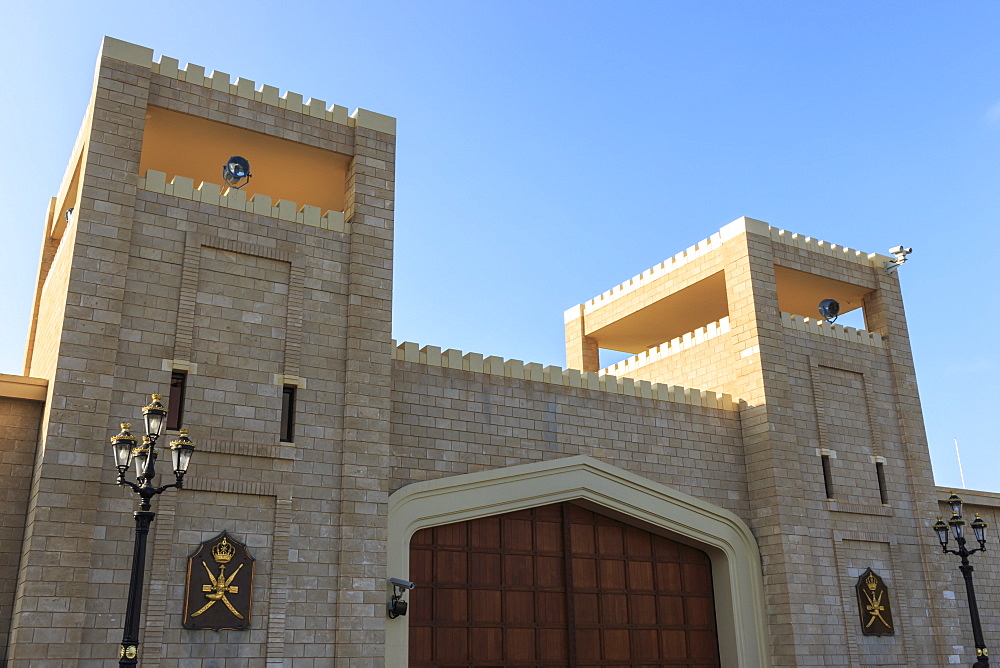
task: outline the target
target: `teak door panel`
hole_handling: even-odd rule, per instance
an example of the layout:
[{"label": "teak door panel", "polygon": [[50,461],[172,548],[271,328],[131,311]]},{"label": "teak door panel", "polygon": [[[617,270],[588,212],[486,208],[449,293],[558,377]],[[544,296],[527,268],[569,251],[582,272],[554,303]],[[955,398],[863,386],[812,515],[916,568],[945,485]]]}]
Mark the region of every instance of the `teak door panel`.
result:
[{"label": "teak door panel", "polygon": [[710,561],[704,552],[567,502],[423,530],[412,536],[410,548],[410,576],[417,586],[410,594],[410,663],[411,667],[510,666],[596,668],[600,666],[664,666],[708,668],[719,666]]}]

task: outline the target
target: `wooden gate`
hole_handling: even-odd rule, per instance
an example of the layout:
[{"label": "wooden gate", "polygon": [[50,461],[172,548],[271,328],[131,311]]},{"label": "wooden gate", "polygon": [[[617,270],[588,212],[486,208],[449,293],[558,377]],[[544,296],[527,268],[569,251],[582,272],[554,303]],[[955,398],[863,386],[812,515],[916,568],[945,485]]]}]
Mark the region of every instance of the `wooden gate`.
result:
[{"label": "wooden gate", "polygon": [[719,667],[710,560],[704,552],[566,502],[422,530],[413,535],[410,545],[410,577],[417,585],[409,595],[409,663],[410,667],[513,666],[595,668],[599,666],[661,667]]}]

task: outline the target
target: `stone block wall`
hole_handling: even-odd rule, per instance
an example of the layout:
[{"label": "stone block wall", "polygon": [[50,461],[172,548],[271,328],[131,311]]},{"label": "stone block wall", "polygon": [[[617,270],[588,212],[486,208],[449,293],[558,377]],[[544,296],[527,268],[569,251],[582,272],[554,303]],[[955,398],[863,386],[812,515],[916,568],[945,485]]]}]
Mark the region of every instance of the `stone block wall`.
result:
[{"label": "stone block wall", "polygon": [[[7,590],[0,586],[0,624],[10,617],[8,664],[36,668],[107,665],[117,655],[132,546],[133,495],[115,486],[106,444],[120,421],[140,422],[139,409],[153,392],[167,393],[172,371],[187,372],[184,424],[199,447],[184,487],[156,498],[140,659],[143,666],[206,668],[219,664],[371,667],[384,665],[386,541],[388,495],[414,482],[584,454],[729,510],[749,524],[760,547],[773,665],[941,665],[962,642],[962,608],[953,568],[928,549],[928,531],[937,508],[897,275],[885,275],[881,259],[742,219],[671,259],[566,313],[569,370],[391,341],[394,120],[251,83],[164,57],[154,64],[151,50],[108,39],[101,55],[94,93],[64,189],[49,210],[27,366],[50,383],[50,402],[0,398],[0,461],[10,482],[0,548]],[[148,108],[188,114],[337,153],[349,161],[344,212],[329,212],[273,194],[246,194],[156,171],[138,174]],[[623,377],[597,373],[597,342],[589,334],[698,281],[725,276],[726,322]],[[180,629],[185,559],[198,543],[225,530],[247,544],[258,561],[252,631],[203,632]],[[870,334],[814,327],[778,309],[775,267],[811,272],[870,289],[864,309]],[[853,621],[852,582],[870,565],[892,586],[899,634],[888,638],[864,638]],[[283,386],[296,388],[294,440],[282,442],[279,429]],[[996,526],[996,498],[977,494],[969,502]],[[1000,604],[1000,585],[984,573],[981,603]],[[823,479],[823,455],[830,458],[832,493]],[[68,201],[76,205],[68,223],[58,221]],[[885,488],[881,490],[875,464],[884,466]]]},{"label": "stone block wall", "polygon": [[9,631],[23,537],[26,511],[31,489],[31,479],[36,456],[39,431],[44,405],[41,401],[0,396],[0,480],[4,481],[0,495],[0,666],[6,662]]},{"label": "stone block wall", "polygon": [[738,344],[738,338],[730,331],[725,331],[717,336],[693,344],[673,354],[634,369],[622,375],[659,382],[668,382],[723,393],[732,393],[731,377],[734,367],[745,359],[736,348]]},{"label": "stone block wall", "polygon": [[749,521],[738,412],[657,399],[646,399],[613,393],[418,363],[397,361],[393,376],[393,410],[392,443],[397,460],[390,487],[393,491],[411,482],[576,455],[587,455],[719,505]]},{"label": "stone block wall", "polygon": [[[153,64],[149,50],[107,38],[99,62],[95,91],[81,137],[80,196],[52,266],[39,281],[44,287],[37,314],[62,314],[61,329],[42,316],[31,346],[54,386],[41,429],[44,456],[36,468],[21,557],[10,645],[11,666],[103,666],[116,657],[128,584],[135,498],[115,485],[106,443],[120,421],[141,422],[139,409],[153,392],[166,394],[174,369],[188,373],[183,423],[198,447],[183,490],[170,490],[155,500],[140,658],[143,666],[210,666],[227,657],[247,665],[381,665],[384,612],[384,551],[388,473],[392,219],[394,182],[394,120],[362,109],[349,116],[344,109],[263,87],[216,72],[208,77],[193,64],[180,71],[169,58]],[[345,211],[330,215],[258,195],[250,201],[223,192],[214,198],[179,175],[168,184],[138,173],[146,111],[153,106],[221,122],[344,155],[351,166],[345,182],[330,185],[347,192]],[[252,631],[214,633],[179,628],[186,557],[198,543],[225,530],[247,544],[258,561]],[[282,387],[296,387],[294,442],[279,440]],[[160,463],[159,484],[174,477]]]}]

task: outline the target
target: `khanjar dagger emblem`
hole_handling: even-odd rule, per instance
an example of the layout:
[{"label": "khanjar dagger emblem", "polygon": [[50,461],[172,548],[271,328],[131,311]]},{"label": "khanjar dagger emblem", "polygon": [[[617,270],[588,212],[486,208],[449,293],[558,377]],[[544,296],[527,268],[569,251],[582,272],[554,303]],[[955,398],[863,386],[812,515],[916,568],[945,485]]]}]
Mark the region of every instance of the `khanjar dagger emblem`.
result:
[{"label": "khanjar dagger emblem", "polygon": [[224,532],[215,538],[205,542],[189,558],[183,627],[193,629],[249,629],[252,598],[254,559],[243,545]]},{"label": "khanjar dagger emblem", "polygon": [[881,577],[869,568],[859,577],[856,587],[863,635],[883,636],[895,634],[887,587]]}]

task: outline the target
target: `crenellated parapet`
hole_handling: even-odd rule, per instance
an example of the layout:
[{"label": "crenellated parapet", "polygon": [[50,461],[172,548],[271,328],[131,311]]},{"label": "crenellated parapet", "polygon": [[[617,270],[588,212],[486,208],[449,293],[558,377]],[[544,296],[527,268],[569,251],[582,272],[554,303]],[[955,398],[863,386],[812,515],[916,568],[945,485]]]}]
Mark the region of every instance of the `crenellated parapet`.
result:
[{"label": "crenellated parapet", "polygon": [[165,172],[147,170],[145,177],[140,177],[138,184],[139,189],[189,200],[228,208],[239,211],[272,217],[278,219],[337,232],[349,233],[349,223],[345,222],[343,212],[329,210],[324,212],[319,207],[308,205],[302,205],[283,199],[273,202],[272,197],[257,193],[248,198],[245,191],[233,188],[223,188],[217,184],[202,182],[196,187],[192,178],[176,176],[167,184]]},{"label": "crenellated parapet", "polygon": [[640,380],[603,373],[567,369],[494,356],[487,357],[477,353],[467,353],[454,349],[443,350],[436,346],[423,346],[410,342],[404,342],[395,346],[394,359],[400,361],[529,381],[549,383],[563,386],[630,396],[733,411],[739,410],[739,402],[730,395],[708,391]]},{"label": "crenellated parapet", "polygon": [[762,223],[768,227],[767,233],[773,241],[789,245],[804,250],[866,266],[871,266],[883,269],[883,263],[892,258],[876,253],[867,253],[847,247],[841,246],[811,237],[781,229]]},{"label": "crenellated parapet", "polygon": [[[704,239],[653,267],[608,290],[583,304],[584,315],[603,307],[618,299],[638,290],[695,260],[719,249],[729,240],[746,231],[768,236],[772,241],[833,258],[846,260],[855,264],[880,268],[891,258],[877,253],[869,253],[825,241],[772,226],[763,221],[744,217],[730,223],[708,238]],[[567,321],[578,316],[578,306],[566,312]]]},{"label": "crenellated parapet", "polygon": [[206,67],[188,62],[183,68],[177,59],[162,55],[158,61],[152,60],[154,50],[105,36],[102,55],[152,69],[154,73],[246,99],[273,105],[279,108],[353,127],[361,127],[394,135],[396,131],[396,118],[359,108],[348,114],[348,108],[333,104],[329,106],[325,101],[311,97],[307,99],[301,94],[289,91],[283,93],[276,87],[263,84],[259,86],[252,80],[240,78],[233,81],[229,74],[216,70],[206,74]]},{"label": "crenellated parapet", "polygon": [[[719,232],[706,238],[649,269],[614,287],[583,304],[583,313],[587,314],[639,289],[653,281],[659,279],[696,259],[716,250],[721,247],[723,240]],[[578,306],[566,311],[567,320],[578,315]]]},{"label": "crenellated parapet", "polygon": [[604,369],[602,373],[613,374],[617,375],[630,373],[641,367],[656,362],[726,333],[730,331],[729,317],[724,318],[688,333],[621,361]]},{"label": "crenellated parapet", "polygon": [[781,312],[782,325],[786,328],[809,333],[817,334],[844,341],[862,344],[878,348],[885,348],[882,336],[878,333],[830,323],[822,319],[812,318]]}]

